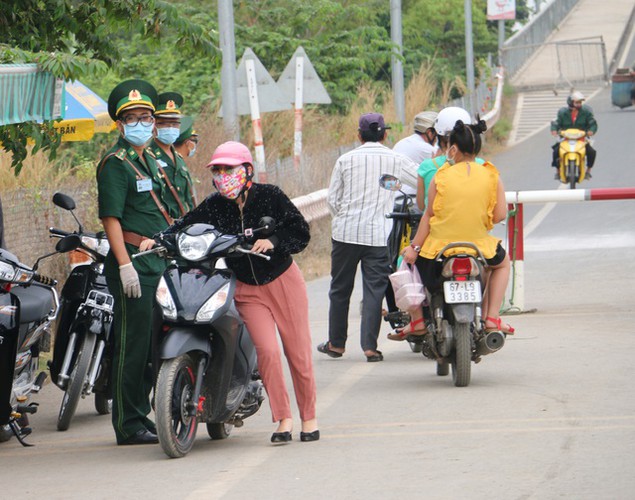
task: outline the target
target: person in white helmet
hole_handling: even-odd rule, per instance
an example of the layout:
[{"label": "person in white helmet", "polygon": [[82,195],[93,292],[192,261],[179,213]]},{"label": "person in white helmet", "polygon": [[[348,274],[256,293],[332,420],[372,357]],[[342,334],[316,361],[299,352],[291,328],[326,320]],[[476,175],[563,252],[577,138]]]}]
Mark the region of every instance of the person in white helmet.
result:
[{"label": "person in white helmet", "polygon": [[[472,119],[469,113],[465,109],[453,106],[442,109],[438,114],[434,122],[434,127],[438,140],[438,144],[440,155],[423,161],[419,166],[417,180],[418,184],[417,191],[417,204],[420,210],[424,211],[427,204],[427,195],[430,184],[438,169],[442,167],[447,161],[447,152],[450,146],[449,141],[450,134],[458,121],[468,125],[472,123]],[[387,338],[391,340],[400,341],[404,340],[410,335],[422,335],[426,332],[422,317],[413,317],[411,323],[402,329],[398,329],[388,334]],[[475,162],[483,165],[486,161],[481,158],[476,158]]]},{"label": "person in white helmet", "polygon": [[[597,131],[598,125],[594,117],[592,109],[587,105],[582,105],[586,97],[580,92],[575,90],[567,99],[567,107],[563,107],[558,111],[556,120],[551,123],[551,132],[553,136],[557,136],[561,130],[573,128],[585,131],[588,137],[593,136]],[[591,178],[591,170],[595,162],[596,155],[596,151],[589,142],[586,146],[587,169],[586,178]],[[559,141],[552,146],[553,151],[552,158],[552,167],[558,169],[559,165]],[[559,180],[559,175],[556,170],[555,178]]]},{"label": "person in white helmet", "polygon": [[[427,203],[427,193],[431,180],[436,172],[447,160],[446,154],[449,147],[449,135],[453,129],[457,121],[461,120],[464,123],[469,124],[473,122],[470,115],[464,108],[452,106],[442,109],[438,114],[434,123],[434,127],[438,141],[438,155],[422,162],[418,170],[417,205],[423,211]],[[485,163],[483,159],[477,157],[476,161],[481,164]]]}]

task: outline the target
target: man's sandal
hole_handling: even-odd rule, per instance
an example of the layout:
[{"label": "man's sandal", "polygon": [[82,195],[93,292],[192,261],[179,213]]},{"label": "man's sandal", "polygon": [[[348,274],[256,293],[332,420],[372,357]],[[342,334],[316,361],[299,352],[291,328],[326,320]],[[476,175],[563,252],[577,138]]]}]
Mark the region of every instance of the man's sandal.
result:
[{"label": "man's sandal", "polygon": [[494,323],[497,327],[489,327],[485,326],[485,332],[499,331],[505,334],[514,334],[515,330],[512,326],[506,323],[502,323],[501,317],[496,318],[490,317],[485,317],[485,325],[488,322]]},{"label": "man's sandal", "polygon": [[[390,340],[401,341],[406,340],[409,335],[423,335],[426,331],[424,322],[424,318],[418,318],[420,319],[411,322],[404,328],[388,334],[387,337]],[[416,326],[420,323],[424,324],[421,329],[417,329]]]}]

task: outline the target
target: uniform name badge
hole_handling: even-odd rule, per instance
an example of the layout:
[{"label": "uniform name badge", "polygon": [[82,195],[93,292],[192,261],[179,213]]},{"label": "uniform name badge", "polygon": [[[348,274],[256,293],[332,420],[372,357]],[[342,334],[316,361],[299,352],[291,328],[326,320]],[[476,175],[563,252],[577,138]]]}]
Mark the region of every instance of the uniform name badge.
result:
[{"label": "uniform name badge", "polygon": [[145,179],[140,179],[136,181],[137,191],[138,193],[151,191],[152,189],[152,183],[151,179],[147,178]]},{"label": "uniform name badge", "polygon": [[158,159],[156,161],[158,165],[162,168],[165,168],[169,166],[165,161]]}]

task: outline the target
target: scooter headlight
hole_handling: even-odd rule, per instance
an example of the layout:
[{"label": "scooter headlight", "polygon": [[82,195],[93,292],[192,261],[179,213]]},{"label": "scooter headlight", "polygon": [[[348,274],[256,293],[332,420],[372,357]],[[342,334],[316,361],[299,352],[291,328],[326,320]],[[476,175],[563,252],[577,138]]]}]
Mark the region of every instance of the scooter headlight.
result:
[{"label": "scooter headlight", "polygon": [[156,295],[156,299],[162,310],[163,314],[165,318],[175,320],[177,317],[177,311],[176,306],[169,290],[166,281],[162,276],[157,287]]},{"label": "scooter headlight", "polygon": [[180,255],[187,260],[194,261],[198,261],[204,259],[211,244],[215,241],[216,237],[215,233],[207,233],[194,236],[183,233],[178,235],[178,247]]},{"label": "scooter headlight", "polygon": [[16,272],[15,267],[7,263],[0,261],[0,280],[8,282],[12,282],[15,276]]},{"label": "scooter headlight", "polygon": [[223,286],[211,296],[199,310],[196,315],[196,322],[205,322],[210,321],[216,311],[226,303],[228,298],[230,287],[230,283],[227,283]]}]

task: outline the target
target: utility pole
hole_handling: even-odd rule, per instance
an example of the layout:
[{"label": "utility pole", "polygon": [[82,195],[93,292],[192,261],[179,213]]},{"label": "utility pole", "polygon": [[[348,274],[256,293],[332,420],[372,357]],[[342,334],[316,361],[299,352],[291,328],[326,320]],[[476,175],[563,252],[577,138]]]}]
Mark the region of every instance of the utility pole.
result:
[{"label": "utility pole", "polygon": [[218,0],[218,12],[219,24],[220,46],[222,54],[221,83],[221,92],[223,121],[226,132],[236,141],[240,140],[240,132],[238,124],[236,80],[236,60],[235,49],[234,28],[233,5],[232,0]]},{"label": "utility pole", "polygon": [[499,19],[498,22],[498,62],[499,66],[503,66],[502,53],[505,40],[505,19]]},{"label": "utility pole", "polygon": [[472,4],[471,0],[464,0],[465,20],[465,36],[466,58],[467,89],[468,95],[468,110],[472,116],[475,116],[474,101],[475,81],[475,77],[473,49],[472,24]]},{"label": "utility pole", "polygon": [[401,0],[390,0],[390,7],[391,31],[391,39],[395,47],[391,56],[391,64],[392,84],[396,115],[401,124],[405,125],[405,112],[404,81],[403,66],[400,57],[402,54],[402,29]]}]

